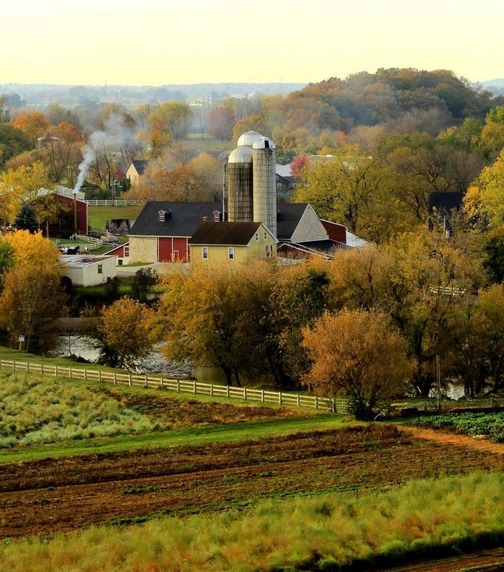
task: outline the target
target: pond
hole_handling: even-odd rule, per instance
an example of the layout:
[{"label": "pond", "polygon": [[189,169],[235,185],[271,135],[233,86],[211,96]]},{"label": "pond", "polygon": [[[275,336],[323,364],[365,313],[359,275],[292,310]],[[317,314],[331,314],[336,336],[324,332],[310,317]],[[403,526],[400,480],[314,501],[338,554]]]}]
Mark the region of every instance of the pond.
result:
[{"label": "pond", "polygon": [[[187,378],[191,376],[191,365],[168,361],[164,358],[159,350],[150,353],[147,357],[137,361],[134,368],[134,372],[139,374],[160,373],[182,378]],[[83,336],[67,335],[59,336],[58,343],[55,354],[60,357],[77,357],[92,363],[97,363],[99,356],[99,350],[95,348],[92,342],[89,338]]]}]

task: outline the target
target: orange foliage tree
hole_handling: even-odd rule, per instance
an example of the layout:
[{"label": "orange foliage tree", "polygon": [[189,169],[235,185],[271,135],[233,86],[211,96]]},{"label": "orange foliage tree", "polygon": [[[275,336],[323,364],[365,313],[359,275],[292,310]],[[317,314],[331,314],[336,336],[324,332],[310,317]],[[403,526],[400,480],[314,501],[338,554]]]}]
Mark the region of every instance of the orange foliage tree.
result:
[{"label": "orange foliage tree", "polygon": [[304,385],[313,388],[316,393],[327,396],[343,395],[349,397],[351,410],[358,419],[372,420],[375,416],[377,408],[382,400],[405,394],[413,368],[412,361],[408,358],[406,342],[389,324],[386,314],[375,311],[368,312],[363,310],[343,310],[340,314],[334,315],[327,312],[310,328],[305,329],[303,343],[312,362],[311,370],[301,378]]}]

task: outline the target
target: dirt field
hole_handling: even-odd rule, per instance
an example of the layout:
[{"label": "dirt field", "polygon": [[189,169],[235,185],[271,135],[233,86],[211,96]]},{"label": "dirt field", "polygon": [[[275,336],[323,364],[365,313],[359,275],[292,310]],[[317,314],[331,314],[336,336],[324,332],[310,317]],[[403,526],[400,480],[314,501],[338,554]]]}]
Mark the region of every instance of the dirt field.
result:
[{"label": "dirt field", "polygon": [[44,536],[97,524],[138,522],[157,515],[180,515],[243,507],[265,497],[279,498],[301,493],[340,491],[377,490],[385,486],[397,485],[410,479],[503,468],[503,458],[493,450],[478,450],[465,444],[446,444],[424,439],[410,431],[379,424],[368,427],[359,427],[236,443],[152,450],[123,454],[97,455],[74,458],[0,465],[0,538],[19,538],[34,535]]}]

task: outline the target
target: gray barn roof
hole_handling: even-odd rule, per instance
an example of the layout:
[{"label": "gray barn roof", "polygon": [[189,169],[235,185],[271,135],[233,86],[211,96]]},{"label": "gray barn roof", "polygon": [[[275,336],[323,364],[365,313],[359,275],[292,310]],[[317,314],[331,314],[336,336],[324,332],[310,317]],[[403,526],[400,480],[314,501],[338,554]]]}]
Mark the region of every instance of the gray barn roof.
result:
[{"label": "gray barn roof", "polygon": [[[178,202],[150,201],[145,206],[135,221],[129,232],[129,236],[156,236],[191,237],[203,221],[205,217],[212,222],[214,211],[222,212],[222,204],[214,202]],[[159,212],[165,211],[165,218],[164,222],[160,221]]]}]

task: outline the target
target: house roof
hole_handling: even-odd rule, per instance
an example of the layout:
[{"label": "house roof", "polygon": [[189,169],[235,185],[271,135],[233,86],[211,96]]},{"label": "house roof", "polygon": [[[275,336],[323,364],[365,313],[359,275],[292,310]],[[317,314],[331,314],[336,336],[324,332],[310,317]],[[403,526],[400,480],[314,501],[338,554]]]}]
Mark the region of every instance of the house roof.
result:
[{"label": "house roof", "polygon": [[[213,215],[214,211],[222,212],[222,204],[214,202],[179,202],[149,201],[145,206],[135,221],[129,232],[129,236],[191,237],[202,222],[205,216],[208,220],[213,220]],[[159,212],[163,211],[166,213],[164,221],[160,221]]]},{"label": "house roof", "polygon": [[300,221],[304,213],[308,207],[308,203],[280,203],[277,208],[277,238],[280,240],[290,240]]},{"label": "house roof", "polygon": [[453,209],[458,209],[462,206],[463,196],[463,192],[449,191],[443,192],[434,192],[430,193],[429,198],[429,209],[431,212],[434,208],[436,209],[445,211],[449,211]]},{"label": "house roof", "polygon": [[133,159],[132,164],[139,175],[142,175],[149,162],[148,160],[134,160]]},{"label": "house roof", "polygon": [[106,261],[110,259],[115,259],[115,256],[103,255],[80,255],[62,255],[59,257],[61,262],[68,268],[81,268]]},{"label": "house roof", "polygon": [[256,222],[210,222],[202,222],[188,243],[194,245],[247,245],[252,239],[262,223]]}]

